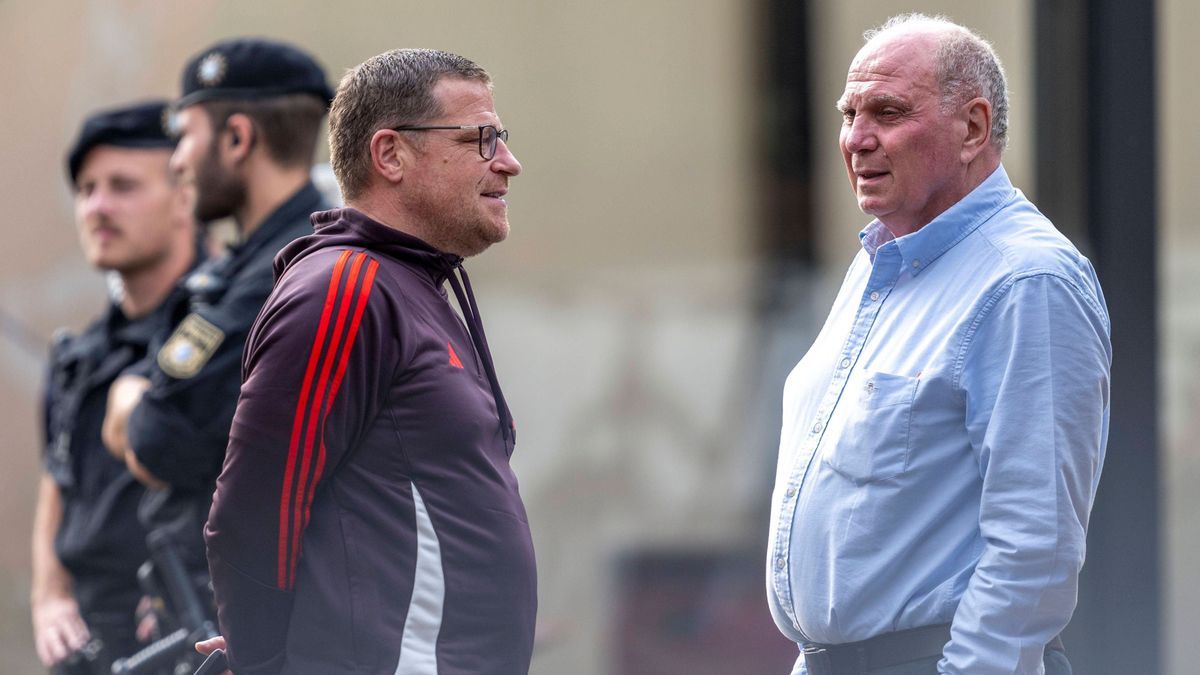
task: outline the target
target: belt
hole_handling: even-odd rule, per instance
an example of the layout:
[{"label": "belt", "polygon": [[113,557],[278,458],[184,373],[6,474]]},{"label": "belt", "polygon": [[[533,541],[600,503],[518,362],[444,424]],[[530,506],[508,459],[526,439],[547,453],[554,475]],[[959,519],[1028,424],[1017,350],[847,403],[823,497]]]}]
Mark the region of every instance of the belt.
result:
[{"label": "belt", "polygon": [[864,675],[871,671],[940,655],[950,639],[950,624],[937,625],[882,634],[862,641],[835,645],[806,643],[802,650],[809,675]]}]

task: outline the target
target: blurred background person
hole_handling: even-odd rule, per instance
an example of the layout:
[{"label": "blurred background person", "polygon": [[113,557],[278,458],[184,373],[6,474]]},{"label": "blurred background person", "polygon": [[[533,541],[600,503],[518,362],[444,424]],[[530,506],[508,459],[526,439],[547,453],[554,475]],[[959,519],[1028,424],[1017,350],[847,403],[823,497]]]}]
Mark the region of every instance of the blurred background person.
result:
[{"label": "blurred background person", "polygon": [[144,490],[122,464],[109,455],[100,438],[109,387],[120,374],[145,356],[150,343],[169,328],[166,311],[183,292],[178,282],[196,260],[197,248],[190,190],[168,169],[174,142],[166,131],[167,103],[155,101],[95,113],[86,120],[67,158],[81,248],[92,267],[116,273],[118,294],[102,316],[77,335],[60,334],[54,343],[46,395],[46,440],[33,534],[34,578],[31,598],[36,647],[42,663],[57,672],[108,674],[111,661],[137,650],[135,608],[141,595],[136,569],[148,558],[144,531],[135,512]]},{"label": "blurred background person", "polygon": [[265,39],[234,39],[216,43],[193,56],[183,68],[181,97],[174,105],[178,145],[170,164],[179,179],[196,190],[195,216],[204,223],[232,217],[240,238],[227,252],[209,260],[185,280],[190,295],[173,310],[175,329],[138,372],[124,375],[112,385],[104,439],[114,455],[123,458],[134,475],[152,488],[144,498],[140,515],[148,529],[168,532],[197,588],[207,589],[208,570],[202,536],[216,476],[220,471],[241,379],[241,356],[247,333],[272,286],[272,261],[278,250],[297,237],[311,232],[310,213],[327,207],[309,178],[317,138],[332,95],[321,67],[306,53],[290,45]]}]

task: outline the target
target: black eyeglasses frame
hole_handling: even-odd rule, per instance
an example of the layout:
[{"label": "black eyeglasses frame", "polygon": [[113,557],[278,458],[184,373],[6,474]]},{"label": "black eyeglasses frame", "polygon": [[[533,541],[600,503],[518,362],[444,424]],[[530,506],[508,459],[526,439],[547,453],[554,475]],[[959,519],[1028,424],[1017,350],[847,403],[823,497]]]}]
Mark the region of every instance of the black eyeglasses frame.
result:
[{"label": "black eyeglasses frame", "polygon": [[508,142],[509,133],[507,129],[498,129],[495,125],[406,125],[390,128],[394,131],[457,130],[477,129],[479,134],[478,147],[479,154],[486,162],[494,158],[499,141]]}]

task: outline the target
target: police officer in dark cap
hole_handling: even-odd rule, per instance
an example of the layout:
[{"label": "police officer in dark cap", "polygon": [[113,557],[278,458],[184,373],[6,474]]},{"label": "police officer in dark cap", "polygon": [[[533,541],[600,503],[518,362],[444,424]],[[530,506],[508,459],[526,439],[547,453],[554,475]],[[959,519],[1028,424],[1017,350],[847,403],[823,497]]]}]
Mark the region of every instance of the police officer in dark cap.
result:
[{"label": "police officer in dark cap", "polygon": [[165,102],[149,102],[94,114],[88,118],[67,157],[67,169],[74,195],[76,224],[84,256],[91,265],[120,278],[120,292],[103,315],[78,335],[59,334],[53,346],[46,396],[46,444],[33,533],[33,584],[31,602],[36,651],[44,664],[59,673],[109,673],[110,662],[137,649],[135,609],[141,595],[136,572],[147,556],[144,528],[138,522],[137,507],[144,491],[122,463],[112,459],[100,439],[110,385],[120,374],[147,356],[149,343],[160,341],[171,327],[167,311],[186,294],[179,282],[195,262],[197,253],[191,194],[168,168],[174,142],[164,129],[168,110]]},{"label": "police officer in dark cap", "polygon": [[309,178],[319,131],[333,94],[321,68],[311,56],[293,46],[265,39],[242,38],[219,42],[195,55],[183,69],[182,96],[174,107],[178,145],[170,165],[183,182],[196,188],[196,215],[203,223],[229,217],[235,221],[241,239],[225,253],[206,262],[186,280],[190,296],[174,310],[175,329],[147,360],[143,372],[122,376],[112,386],[105,426],[105,444],[144,483],[153,487],[142,504],[141,516],[149,528],[170,533],[188,570],[198,578],[208,574],[202,532],[223,458],[239,389],[242,350],[248,331],[273,284],[272,259],[292,239],[312,232],[309,214],[328,208]]}]

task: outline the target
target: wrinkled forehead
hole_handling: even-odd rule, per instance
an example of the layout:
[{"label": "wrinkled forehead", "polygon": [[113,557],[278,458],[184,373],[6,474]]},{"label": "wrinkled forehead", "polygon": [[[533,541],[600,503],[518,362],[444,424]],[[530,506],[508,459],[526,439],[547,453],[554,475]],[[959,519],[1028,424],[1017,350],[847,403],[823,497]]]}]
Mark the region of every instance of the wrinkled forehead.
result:
[{"label": "wrinkled forehead", "polygon": [[885,87],[913,93],[926,90],[934,91],[938,88],[936,74],[936,55],[939,42],[931,33],[888,33],[877,36],[865,45],[854,58],[847,73],[846,90],[847,94],[866,88]]}]

